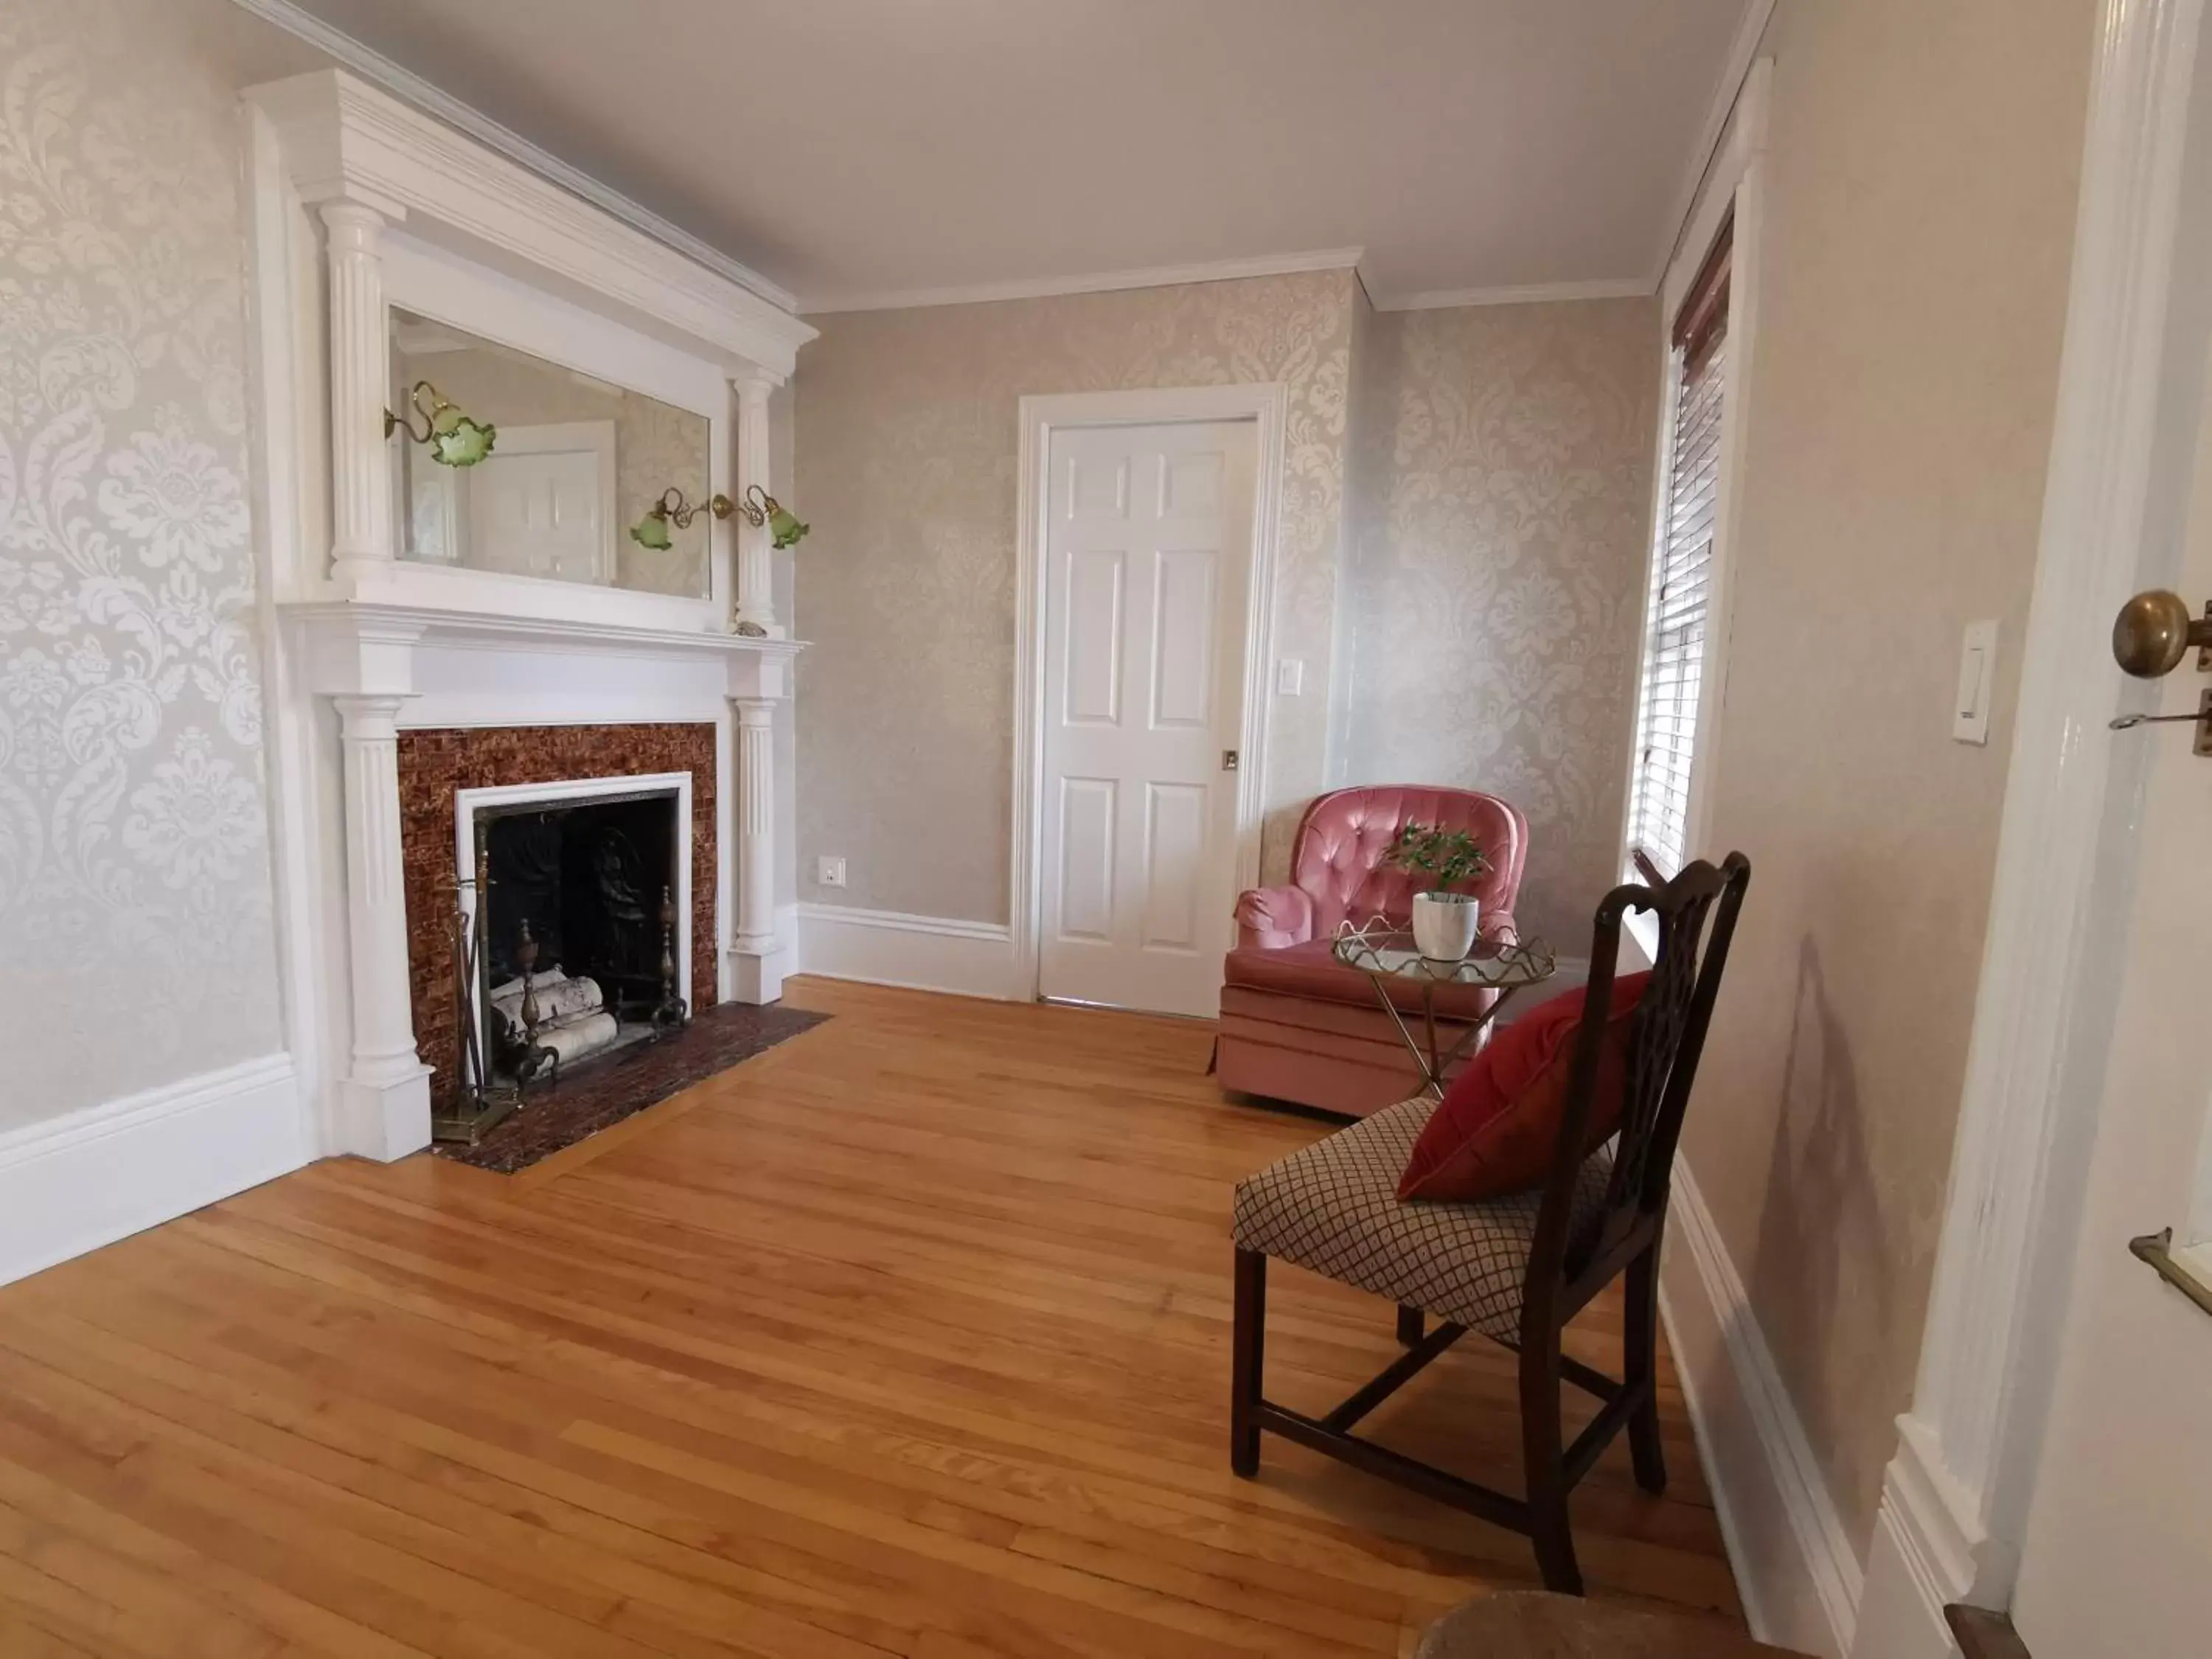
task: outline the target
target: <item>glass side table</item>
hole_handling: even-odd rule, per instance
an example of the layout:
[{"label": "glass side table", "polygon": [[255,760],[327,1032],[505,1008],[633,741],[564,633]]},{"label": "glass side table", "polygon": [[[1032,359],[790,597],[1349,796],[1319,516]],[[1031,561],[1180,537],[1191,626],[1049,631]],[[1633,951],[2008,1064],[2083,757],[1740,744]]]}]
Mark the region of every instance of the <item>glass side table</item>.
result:
[{"label": "glass side table", "polygon": [[[1540,939],[1509,945],[1480,939],[1468,957],[1456,962],[1426,958],[1416,949],[1410,930],[1373,925],[1365,929],[1346,928],[1332,945],[1335,960],[1365,973],[1421,1073],[1426,1090],[1441,1098],[1446,1077],[1516,991],[1548,980],[1558,970],[1555,952]],[[1497,994],[1487,1009],[1468,1024],[1448,1049],[1441,1049],[1435,1002],[1437,988],[1449,986],[1492,989]],[[1415,988],[1420,1001],[1422,1032],[1418,1038],[1392,996],[1393,981]]]}]

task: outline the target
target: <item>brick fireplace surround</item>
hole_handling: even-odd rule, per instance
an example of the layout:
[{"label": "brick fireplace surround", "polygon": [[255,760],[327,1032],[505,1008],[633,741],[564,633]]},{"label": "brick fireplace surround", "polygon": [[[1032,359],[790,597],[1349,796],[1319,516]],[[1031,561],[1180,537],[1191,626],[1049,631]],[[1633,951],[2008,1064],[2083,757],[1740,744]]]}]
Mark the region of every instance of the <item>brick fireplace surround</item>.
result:
[{"label": "brick fireplace surround", "polygon": [[434,1068],[432,1097],[442,1103],[458,1074],[450,933],[456,839],[454,795],[458,789],[689,771],[692,777],[691,1005],[696,1012],[716,1001],[716,727],[710,723],[407,730],[398,739],[398,791],[411,1005],[417,1050],[422,1062]]}]

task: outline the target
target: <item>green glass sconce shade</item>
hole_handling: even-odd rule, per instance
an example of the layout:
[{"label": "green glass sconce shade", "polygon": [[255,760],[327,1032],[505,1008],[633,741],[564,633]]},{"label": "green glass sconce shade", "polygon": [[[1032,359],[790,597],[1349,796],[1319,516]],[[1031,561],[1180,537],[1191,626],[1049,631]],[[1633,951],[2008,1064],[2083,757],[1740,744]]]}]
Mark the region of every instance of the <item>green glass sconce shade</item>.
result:
[{"label": "green glass sconce shade", "polygon": [[432,459],[439,464],[456,468],[474,465],[493,453],[497,430],[491,423],[480,423],[464,416],[452,429],[434,434],[429,445]]},{"label": "green glass sconce shade", "polygon": [[768,526],[771,532],[773,546],[778,550],[788,549],[809,533],[810,526],[796,519],[795,515],[770,498],[766,498],[768,506]]},{"label": "green glass sconce shade", "polygon": [[[672,547],[671,524],[678,529],[687,529],[702,508],[700,505],[689,502],[680,489],[671,486],[659,496],[629,532],[633,542],[652,550],[666,550]],[[714,504],[719,516],[726,516],[719,507],[724,498],[716,495]]]},{"label": "green glass sconce shade", "polygon": [[[404,428],[411,441],[428,447],[435,463],[459,469],[479,464],[495,450],[497,428],[491,422],[477,421],[445,398],[428,380],[417,381],[410,391],[408,415],[398,415],[387,409],[384,413],[384,434],[388,439],[395,430]],[[421,430],[416,430],[416,416],[422,422]]]},{"label": "green glass sconce shade", "polygon": [[809,532],[810,526],[799,520],[758,484],[749,485],[740,500],[733,503],[718,495],[714,504],[718,516],[726,517],[731,511],[739,512],[752,526],[769,528],[773,546],[779,550],[793,547]]}]

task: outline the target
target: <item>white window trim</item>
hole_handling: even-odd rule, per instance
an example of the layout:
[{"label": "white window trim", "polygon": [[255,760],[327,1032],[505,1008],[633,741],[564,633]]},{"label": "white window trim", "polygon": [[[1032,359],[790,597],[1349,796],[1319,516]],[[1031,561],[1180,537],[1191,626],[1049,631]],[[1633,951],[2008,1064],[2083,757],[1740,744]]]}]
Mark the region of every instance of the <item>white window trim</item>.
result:
[{"label": "white window trim", "polygon": [[[1653,533],[1646,557],[1657,556],[1656,527],[1665,507],[1678,373],[1670,343],[1674,320],[1725,221],[1734,219],[1723,388],[1721,493],[1711,565],[1711,590],[1685,834],[1686,857],[1711,857],[1707,837],[1717,759],[1713,737],[1724,702],[1734,592],[1733,556],[1744,495],[1747,395],[1757,325],[1771,58],[1752,64],[1659,288],[1663,380],[1653,489]],[[1638,751],[1632,731],[1627,755],[1617,866],[1624,880],[1637,881],[1631,837]],[[1637,697],[1629,718],[1638,720],[1650,644],[1650,568],[1647,564],[1638,619]],[[1633,910],[1626,917],[1628,932],[1648,958],[1656,954],[1656,918]]]}]

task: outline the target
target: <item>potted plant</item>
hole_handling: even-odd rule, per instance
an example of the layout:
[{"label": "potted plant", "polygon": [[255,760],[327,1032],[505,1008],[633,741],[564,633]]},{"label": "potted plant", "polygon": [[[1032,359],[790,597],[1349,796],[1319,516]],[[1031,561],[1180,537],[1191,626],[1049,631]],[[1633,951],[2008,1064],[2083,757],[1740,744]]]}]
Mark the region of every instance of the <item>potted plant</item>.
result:
[{"label": "potted plant", "polygon": [[1389,863],[1431,879],[1431,887],[1413,896],[1411,920],[1416,946],[1424,957],[1440,962],[1457,962],[1467,957],[1479,934],[1480,902],[1475,895],[1448,890],[1487,872],[1492,866],[1483,848],[1468,831],[1408,822],[1402,829],[1386,858]]}]

